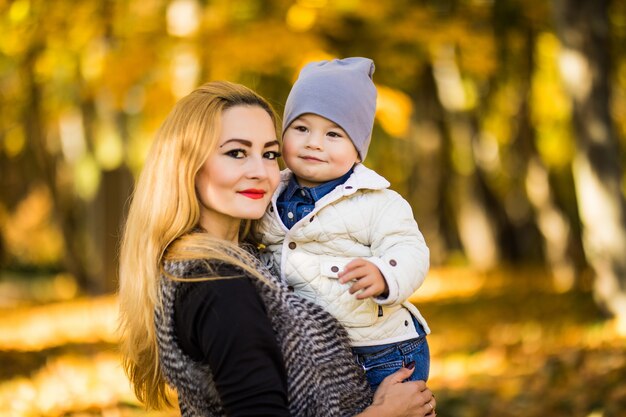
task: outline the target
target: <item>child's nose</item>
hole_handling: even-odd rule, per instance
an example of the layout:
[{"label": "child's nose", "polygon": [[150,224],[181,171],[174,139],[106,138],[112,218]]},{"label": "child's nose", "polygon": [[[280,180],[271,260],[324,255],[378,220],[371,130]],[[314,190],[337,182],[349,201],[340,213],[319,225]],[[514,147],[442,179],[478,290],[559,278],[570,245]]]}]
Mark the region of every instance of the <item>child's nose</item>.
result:
[{"label": "child's nose", "polygon": [[322,146],[323,143],[321,135],[315,133],[312,133],[308,136],[307,140],[306,147],[312,149],[322,149],[323,145]]}]

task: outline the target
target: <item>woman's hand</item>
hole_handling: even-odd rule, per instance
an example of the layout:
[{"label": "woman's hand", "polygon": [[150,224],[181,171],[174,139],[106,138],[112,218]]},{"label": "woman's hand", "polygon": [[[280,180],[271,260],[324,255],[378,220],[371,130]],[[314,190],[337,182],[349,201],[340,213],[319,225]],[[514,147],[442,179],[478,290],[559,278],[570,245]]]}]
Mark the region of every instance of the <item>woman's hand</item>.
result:
[{"label": "woman's hand", "polygon": [[359,415],[359,417],[379,416],[400,417],[432,417],[436,416],[436,401],[432,393],[427,387],[424,381],[414,381],[402,382],[413,373],[413,369],[403,368],[384,379],[376,391],[374,397],[372,405]]}]

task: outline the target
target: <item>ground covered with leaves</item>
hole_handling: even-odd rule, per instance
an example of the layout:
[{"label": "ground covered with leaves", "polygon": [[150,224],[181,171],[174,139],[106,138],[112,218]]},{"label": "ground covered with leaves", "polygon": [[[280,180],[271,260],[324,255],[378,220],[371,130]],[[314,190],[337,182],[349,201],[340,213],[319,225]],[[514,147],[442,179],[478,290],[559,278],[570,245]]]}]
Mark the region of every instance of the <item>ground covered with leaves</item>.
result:
[{"label": "ground covered with leaves", "polygon": [[[502,270],[496,273],[479,274],[463,267],[432,270],[424,287],[412,298],[429,322],[432,332],[429,337],[432,359],[430,386],[437,394],[439,416],[460,417],[561,417],[611,417],[626,416],[626,339],[618,335],[612,322],[606,318],[593,302],[589,286],[582,283],[577,289],[563,293],[555,292],[548,275],[539,270]],[[176,415],[175,411],[147,412],[137,403],[120,366],[115,334],[117,305],[115,296],[76,299],[43,303],[30,300],[23,284],[1,281],[2,292],[13,296],[0,298],[0,416],[59,416],[86,417],[165,416]]]}]

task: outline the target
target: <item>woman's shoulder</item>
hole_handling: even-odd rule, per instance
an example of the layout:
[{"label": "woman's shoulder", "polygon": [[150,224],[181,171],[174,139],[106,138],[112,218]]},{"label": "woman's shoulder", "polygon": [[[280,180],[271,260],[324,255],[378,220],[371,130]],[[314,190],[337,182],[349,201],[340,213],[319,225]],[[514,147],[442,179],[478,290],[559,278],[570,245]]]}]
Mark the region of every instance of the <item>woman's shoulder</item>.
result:
[{"label": "woman's shoulder", "polygon": [[225,261],[210,259],[186,259],[184,260],[166,260],[163,264],[163,269],[166,276],[168,275],[172,278],[183,280],[188,279],[219,278],[227,278],[247,275],[238,267]]}]

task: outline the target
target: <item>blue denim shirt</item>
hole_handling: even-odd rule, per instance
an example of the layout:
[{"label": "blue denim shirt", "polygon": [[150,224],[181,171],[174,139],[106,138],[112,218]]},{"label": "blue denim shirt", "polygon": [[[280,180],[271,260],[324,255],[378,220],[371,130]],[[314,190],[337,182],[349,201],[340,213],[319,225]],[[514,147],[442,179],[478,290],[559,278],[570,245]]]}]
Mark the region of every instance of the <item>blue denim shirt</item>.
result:
[{"label": "blue denim shirt", "polygon": [[302,187],[299,185],[294,175],[292,175],[287,186],[277,199],[277,207],[279,216],[286,227],[290,229],[300,220],[313,211],[316,202],[329,193],[339,185],[345,183],[354,170],[351,168],[347,173],[340,177],[322,184],[314,188]]}]

